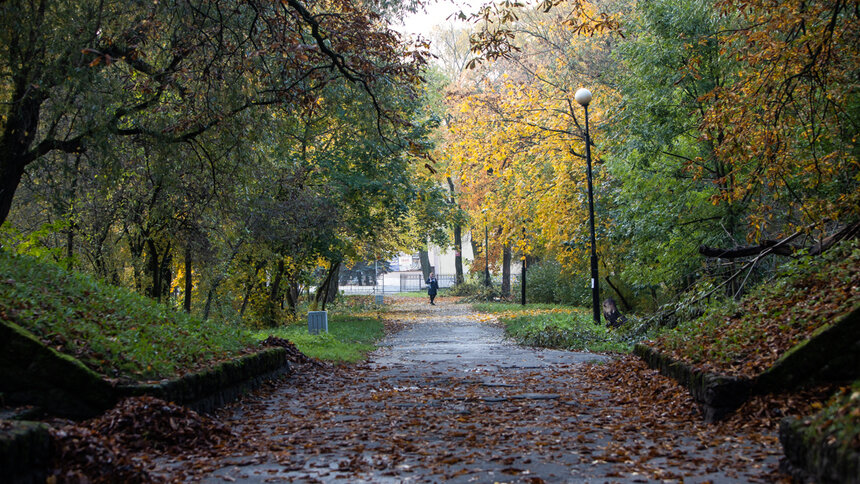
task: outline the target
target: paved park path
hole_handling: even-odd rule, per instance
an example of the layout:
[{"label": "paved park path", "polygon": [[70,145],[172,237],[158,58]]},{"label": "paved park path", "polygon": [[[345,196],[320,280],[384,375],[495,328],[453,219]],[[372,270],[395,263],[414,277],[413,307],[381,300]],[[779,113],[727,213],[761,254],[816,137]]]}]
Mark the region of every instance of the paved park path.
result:
[{"label": "paved park path", "polygon": [[[688,398],[673,395],[674,408],[652,408],[667,401],[666,395],[636,395],[609,374],[596,382],[594,365],[586,363],[609,360],[601,355],[523,348],[505,340],[502,328],[486,316],[472,312],[468,306],[443,299],[431,307],[424,299],[396,298],[388,318],[402,329],[389,335],[367,363],[351,368],[311,368],[264,389],[221,411],[218,416],[239,436],[236,444],[205,455],[162,464],[178,479],[201,479],[206,482],[504,482],[772,482],[780,448],[772,435],[739,434],[700,422]],[[646,379],[662,379],[649,372]],[[659,388],[669,386],[661,380]]]}]

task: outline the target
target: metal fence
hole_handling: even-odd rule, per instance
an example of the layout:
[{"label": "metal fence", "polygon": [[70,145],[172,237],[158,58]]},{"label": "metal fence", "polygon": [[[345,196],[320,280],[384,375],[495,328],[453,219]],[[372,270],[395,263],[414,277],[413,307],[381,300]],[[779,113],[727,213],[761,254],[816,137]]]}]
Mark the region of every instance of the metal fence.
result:
[{"label": "metal fence", "polygon": [[[345,284],[340,285],[339,289],[345,294],[361,295],[406,292],[413,292],[426,290],[427,285],[421,273],[406,273],[394,274],[390,273],[379,277],[376,285],[367,285]],[[440,288],[445,288],[452,287],[456,282],[456,276],[451,274],[439,274],[437,278]]]},{"label": "metal fence", "polygon": [[[400,281],[399,292],[411,292],[425,290],[426,288],[426,282],[421,274],[404,273],[406,274],[400,274]],[[456,282],[456,276],[452,275],[440,274],[436,276],[440,288],[445,288],[452,287]]]}]

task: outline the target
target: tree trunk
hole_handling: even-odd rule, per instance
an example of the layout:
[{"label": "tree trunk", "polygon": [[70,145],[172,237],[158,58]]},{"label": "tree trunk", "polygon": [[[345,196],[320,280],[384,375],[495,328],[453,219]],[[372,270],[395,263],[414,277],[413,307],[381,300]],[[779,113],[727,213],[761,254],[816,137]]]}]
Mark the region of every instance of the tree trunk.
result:
[{"label": "tree trunk", "polygon": [[184,261],[185,265],[184,269],[185,279],[184,302],[183,306],[186,313],[191,313],[192,293],[193,286],[192,281],[192,252],[190,243],[187,243],[185,249],[185,259]]},{"label": "tree trunk", "polygon": [[135,287],[138,294],[143,293],[143,283],[144,271],[142,267],[143,261],[143,250],[145,246],[145,242],[143,236],[138,234],[133,235],[131,233],[128,238],[128,243],[131,256],[131,260],[133,271]]},{"label": "tree trunk", "polygon": [[280,288],[285,266],[283,258],[279,258],[274,280],[270,288],[269,297],[266,306],[265,319],[264,323],[268,326],[272,326],[273,327],[277,325],[276,308],[279,304],[280,296],[281,298]]},{"label": "tree trunk", "polygon": [[[454,243],[455,253],[455,283],[458,284],[464,282],[462,258],[462,229],[458,219],[455,219],[453,226]],[[457,205],[455,194],[455,189],[452,178],[448,175],[447,180],[450,193],[450,198],[449,203],[453,206]]]},{"label": "tree trunk", "polygon": [[299,287],[297,282],[291,281],[288,285],[288,289],[286,292],[286,297],[289,311],[292,315],[296,314],[298,300],[299,298]]},{"label": "tree trunk", "polygon": [[327,303],[333,303],[335,300],[339,292],[339,284],[340,280],[339,276],[341,265],[339,261],[334,269],[327,291],[327,295],[326,300]]},{"label": "tree trunk", "polygon": [[428,251],[427,252],[426,248],[419,251],[419,255],[420,265],[423,276],[423,280],[425,281],[429,278],[429,274],[431,270]]},{"label": "tree trunk", "polygon": [[608,275],[604,276],[604,278],[607,283],[614,291],[620,299],[625,310],[628,311],[632,308],[621,292],[611,281]]},{"label": "tree trunk", "polygon": [[473,261],[472,270],[474,271],[476,267],[483,267],[483,264],[476,264],[479,258],[483,257],[483,242],[478,234],[481,232],[475,232],[474,227],[470,228],[470,229],[470,244],[472,248],[473,257]]},{"label": "tree trunk", "polygon": [[462,230],[460,224],[454,224],[455,264],[456,283],[459,284],[464,282],[462,255]]},{"label": "tree trunk", "polygon": [[158,301],[160,294],[160,269],[158,253],[154,240],[150,238],[146,240],[147,252],[147,260],[146,264],[150,279],[150,285],[147,289],[146,295]]},{"label": "tree trunk", "polygon": [[255,270],[252,276],[250,276],[246,284],[246,288],[239,314],[241,319],[246,309],[252,292],[256,285],[259,272],[266,264],[265,260],[255,264]]},{"label": "tree trunk", "polygon": [[501,295],[504,299],[510,296],[511,284],[511,251],[509,243],[505,243],[503,247],[503,259],[502,276]]},{"label": "tree trunk", "polygon": [[75,200],[77,196],[77,188],[79,175],[80,155],[76,155],[73,167],[74,171],[68,196],[68,206],[66,215],[69,220],[69,226],[67,230],[66,247],[66,257],[70,268],[73,268],[74,252],[74,239],[77,226],[74,219],[75,205]]},{"label": "tree trunk", "polygon": [[[213,281],[207,294],[207,299],[204,308],[202,319],[207,320],[210,314],[211,304],[215,294],[218,288],[224,279],[224,276],[218,276]],[[232,247],[232,251],[226,262],[225,267],[229,267],[229,266],[235,258],[244,242],[240,239],[235,246]]]},{"label": "tree trunk", "polygon": [[146,240],[147,250],[147,267],[150,273],[151,281],[151,285],[148,291],[148,295],[160,303],[163,297],[167,294],[172,277],[169,267],[171,259],[171,245],[169,242],[163,254],[160,256],[154,240],[150,238]]},{"label": "tree trunk", "polygon": [[169,241],[161,260],[159,268],[159,281],[160,285],[159,289],[160,291],[158,300],[161,301],[163,296],[165,302],[169,295],[170,288],[172,281],[172,273],[171,269],[172,257],[172,245]]},{"label": "tree trunk", "polygon": [[317,290],[314,301],[314,307],[319,308],[324,312],[329,293],[329,288],[332,283],[332,279],[335,274],[339,272],[340,261],[332,262],[328,271],[326,278]]},{"label": "tree trunk", "polygon": [[[42,87],[34,86],[30,77],[32,69],[25,69],[13,78],[14,90],[8,98],[15,101],[9,105],[0,142],[0,225],[4,224],[10,212],[16,190],[20,183],[26,166],[35,158],[30,155],[29,150],[38,131],[41,108],[46,96]],[[13,59],[20,55],[20,52],[12,52],[26,39],[16,39],[10,45],[7,59]],[[40,10],[40,17],[44,12]]]}]

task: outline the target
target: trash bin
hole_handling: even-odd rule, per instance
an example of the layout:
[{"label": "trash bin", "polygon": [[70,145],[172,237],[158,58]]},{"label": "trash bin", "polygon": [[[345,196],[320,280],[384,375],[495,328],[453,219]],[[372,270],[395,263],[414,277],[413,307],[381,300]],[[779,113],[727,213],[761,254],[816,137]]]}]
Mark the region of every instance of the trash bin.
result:
[{"label": "trash bin", "polygon": [[327,311],[308,311],[308,328],[309,334],[314,335],[318,334],[321,332],[328,332],[327,315]]},{"label": "trash bin", "polygon": [[383,305],[384,303],[384,298],[382,294],[376,294],[375,297],[375,304],[378,305]]}]

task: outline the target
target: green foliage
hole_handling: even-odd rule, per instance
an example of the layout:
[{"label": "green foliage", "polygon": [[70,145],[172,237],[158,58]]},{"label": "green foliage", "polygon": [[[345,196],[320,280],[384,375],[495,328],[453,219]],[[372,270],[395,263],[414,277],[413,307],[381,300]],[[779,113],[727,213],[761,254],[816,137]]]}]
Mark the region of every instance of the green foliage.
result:
[{"label": "green foliage", "polygon": [[524,312],[505,315],[500,318],[505,325],[506,332],[520,344],[577,351],[606,352],[630,352],[632,344],[623,332],[618,332],[608,329],[605,325],[595,325],[590,311],[583,309],[570,309],[570,310],[547,312]]},{"label": "green foliage", "polygon": [[740,301],[715,299],[700,317],[683,322],[673,329],[665,331],[655,343],[663,349],[691,362],[718,366],[722,370],[754,375],[765,369],[779,356],[826,324],[830,324],[860,305],[860,296],[855,289],[860,279],[856,268],[860,265],[860,244],[856,241],[850,241],[833,248],[820,257],[801,257],[783,264],[775,278],[759,285]]},{"label": "green foliage", "polygon": [[546,261],[534,265],[529,268],[527,272],[526,297],[528,301],[547,303],[557,303],[556,293],[561,273],[561,269],[560,264],[550,261]]},{"label": "green foliage", "polygon": [[561,264],[554,260],[547,259],[530,267],[527,272],[526,299],[531,302],[551,303],[582,307],[591,305],[591,291],[583,272],[576,274],[570,274],[564,271]]},{"label": "green foliage", "polygon": [[860,452],[860,409],[860,381],[856,381],[849,387],[843,388],[818,412],[808,417],[803,420],[808,441],[815,442],[839,443],[840,448],[837,452],[849,451]]},{"label": "green foliage", "polygon": [[706,134],[698,131],[706,104],[700,97],[732,76],[733,67],[727,56],[720,55],[716,34],[731,23],[731,16],[721,16],[710,2],[698,0],[654,0],[640,3],[625,16],[626,41],[620,43],[613,53],[617,63],[612,73],[621,98],[617,116],[609,129],[611,142],[606,167],[609,182],[598,205],[599,218],[612,220],[606,234],[612,251],[600,255],[633,290],[632,303],[653,308],[683,291],[701,275],[702,258],[696,250],[700,244],[715,246],[734,245],[746,236],[741,223],[742,203],[715,205],[710,199],[726,189],[727,171],[714,155],[713,144],[704,140]]},{"label": "green foliage", "polygon": [[54,261],[67,268],[72,261],[65,258],[61,247],[55,244],[48,243],[48,239],[55,238],[61,232],[69,229],[69,222],[64,220],[43,224],[36,230],[29,232],[25,232],[8,224],[0,226],[0,247],[13,248],[17,254],[29,255],[45,261]]},{"label": "green foliage", "polygon": [[31,257],[0,251],[0,316],[23,327],[51,346],[76,357],[89,367],[106,376],[137,380],[171,377],[240,354],[254,342],[245,331],[237,326],[214,320],[204,321],[173,310],[127,290],[103,284],[86,275],[67,271],[57,266],[39,261]]},{"label": "green foliage", "polygon": [[554,304],[536,303],[529,303],[524,306],[520,303],[504,302],[472,302],[471,307],[476,311],[486,313],[497,313],[520,312],[539,310],[550,310],[558,308],[558,305]]},{"label": "green foliage", "polygon": [[462,296],[464,302],[493,301],[501,298],[500,288],[496,285],[492,285],[488,287],[483,282],[479,282],[473,278],[469,279],[448,289],[448,294],[454,296]]},{"label": "green foliage", "polygon": [[295,344],[302,353],[314,358],[339,362],[355,362],[363,360],[367,354],[375,349],[375,343],[384,336],[384,326],[380,319],[373,317],[362,317],[351,315],[340,315],[329,313],[328,332],[315,335],[308,334],[307,323],[301,322],[277,329],[255,332],[254,337],[260,341],[271,335],[289,340]]}]

